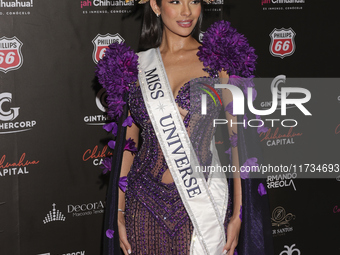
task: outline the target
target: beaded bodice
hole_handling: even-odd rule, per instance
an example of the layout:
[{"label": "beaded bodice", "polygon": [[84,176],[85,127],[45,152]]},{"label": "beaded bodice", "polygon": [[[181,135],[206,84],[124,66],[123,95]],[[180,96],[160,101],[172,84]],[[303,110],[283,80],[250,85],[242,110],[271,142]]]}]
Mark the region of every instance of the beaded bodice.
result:
[{"label": "beaded bodice", "polygon": [[[144,103],[141,90],[138,84],[133,84],[130,88],[128,103],[132,117],[141,130],[142,143],[128,175],[128,182],[126,195],[128,199],[136,199],[143,204],[166,230],[170,236],[174,236],[176,232],[189,218],[187,213],[182,213],[185,209],[178,192],[174,183],[163,183],[162,178],[163,174],[168,168]],[[208,97],[207,104],[207,115],[201,115],[201,97],[202,91],[197,82],[207,79],[199,78],[192,82],[187,82],[181,88],[175,100],[180,110],[187,131],[199,161],[202,166],[206,166],[210,165],[212,157],[210,150],[210,143],[215,131],[213,125],[213,119],[217,117],[221,109],[221,104],[215,105],[214,101]],[[221,91],[217,92],[221,95]]]}]

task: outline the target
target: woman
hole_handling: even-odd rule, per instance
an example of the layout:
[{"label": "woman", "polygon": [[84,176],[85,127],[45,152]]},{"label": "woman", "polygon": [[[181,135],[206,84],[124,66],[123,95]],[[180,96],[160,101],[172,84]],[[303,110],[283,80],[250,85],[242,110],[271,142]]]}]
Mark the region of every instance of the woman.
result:
[{"label": "woman", "polygon": [[[189,90],[195,84],[187,82],[194,77],[228,78],[229,68],[214,67],[213,62],[208,66],[203,64],[205,57],[204,48],[198,53],[200,45],[194,37],[198,35],[201,21],[201,2],[194,0],[150,0],[145,7],[142,36],[141,40],[144,47],[153,49],[139,54],[139,71],[138,84],[125,79],[125,83],[130,83],[128,96],[123,93],[129,107],[129,118],[120,120],[120,124],[126,125],[127,150],[116,149],[113,164],[115,169],[120,169],[120,181],[127,177],[127,188],[122,185],[118,192],[118,209],[115,203],[117,196],[116,190],[108,195],[108,211],[117,213],[106,213],[106,238],[104,246],[104,254],[116,254],[119,240],[119,245],[125,254],[233,254],[238,243],[242,217],[242,204],[248,196],[243,197],[247,191],[241,184],[241,180],[238,175],[233,181],[233,209],[228,196],[228,186],[224,174],[218,178],[211,178],[206,175],[193,173],[190,169],[195,165],[206,166],[219,163],[211,141],[216,128],[194,128],[217,118],[221,107],[217,108],[209,101],[208,106],[209,114],[203,117],[195,111],[200,105],[197,90],[190,95]],[[108,84],[106,70],[108,65],[113,62],[108,54],[99,64],[97,73],[99,80],[108,91],[111,108],[121,101],[116,98],[117,89]],[[237,142],[232,144],[231,148],[233,165],[239,170],[239,158]],[[225,107],[233,100],[229,90],[220,90],[215,94],[221,96]],[[240,250],[244,254],[265,254],[262,240],[260,244],[262,253],[248,253],[252,247],[249,242]],[[235,125],[228,127],[229,138],[234,142],[237,137],[238,129]],[[111,190],[118,186],[117,170],[111,174]],[[125,136],[125,130],[119,129],[115,146],[123,147],[118,140]],[[226,111],[226,117],[229,121],[238,122],[236,117]],[[136,155],[130,152],[136,152],[132,140],[141,147]],[[182,157],[194,150],[196,157]],[[140,145],[138,140],[140,131],[143,139]],[[247,44],[249,56],[252,50]],[[180,159],[173,154],[182,154]],[[121,112],[116,117],[125,116]],[[185,133],[175,133],[185,129]],[[240,160],[246,161],[241,154]],[[198,84],[202,84],[202,80],[197,80]],[[176,142],[178,146],[172,147]]]}]

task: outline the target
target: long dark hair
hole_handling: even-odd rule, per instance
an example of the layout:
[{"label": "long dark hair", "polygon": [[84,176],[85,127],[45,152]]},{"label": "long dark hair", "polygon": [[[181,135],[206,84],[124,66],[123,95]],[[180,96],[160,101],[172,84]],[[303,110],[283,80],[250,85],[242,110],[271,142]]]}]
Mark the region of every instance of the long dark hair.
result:
[{"label": "long dark hair", "polygon": [[[152,48],[159,47],[161,43],[162,39],[163,29],[163,23],[161,17],[157,17],[153,11],[150,5],[150,0],[144,6],[144,14],[143,18],[142,29],[140,38],[139,45],[140,50],[146,50]],[[192,32],[192,36],[199,42],[199,35],[201,31],[201,26],[203,15],[201,9],[201,13],[198,20],[196,25]],[[157,6],[161,7],[162,0],[156,0]],[[203,9],[202,0],[201,2],[202,10]]]}]

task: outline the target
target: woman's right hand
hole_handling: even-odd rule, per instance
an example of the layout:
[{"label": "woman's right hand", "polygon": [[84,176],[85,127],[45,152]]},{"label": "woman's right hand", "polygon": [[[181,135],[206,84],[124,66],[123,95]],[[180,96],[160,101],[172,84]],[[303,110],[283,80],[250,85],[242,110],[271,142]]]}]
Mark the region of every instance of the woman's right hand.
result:
[{"label": "woman's right hand", "polygon": [[120,243],[120,246],[123,251],[125,255],[127,255],[131,254],[131,246],[128,241],[127,238],[125,222],[125,218],[123,213],[119,211],[118,212],[118,227]]}]

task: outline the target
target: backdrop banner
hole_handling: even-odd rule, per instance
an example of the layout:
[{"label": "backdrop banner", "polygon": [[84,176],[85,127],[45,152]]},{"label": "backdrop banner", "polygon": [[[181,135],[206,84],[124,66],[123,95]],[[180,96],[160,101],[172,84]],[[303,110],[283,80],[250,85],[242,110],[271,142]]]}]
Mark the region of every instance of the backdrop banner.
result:
[{"label": "backdrop banner", "polygon": [[[102,160],[113,153],[106,144],[113,137],[101,128],[106,122],[106,92],[99,84],[94,73],[96,64],[103,56],[108,45],[114,42],[124,42],[134,50],[138,51],[143,5],[121,0],[54,1],[50,0],[0,0],[0,254],[23,255],[101,254],[102,228],[108,179],[100,167]],[[311,91],[311,99],[305,106],[313,115],[312,120],[305,117],[297,106],[287,109],[287,116],[282,116],[279,109],[270,115],[270,119],[280,119],[272,127],[266,123],[268,130],[259,133],[266,163],[276,166],[293,164],[318,171],[336,171],[336,164],[340,164],[338,155],[340,136],[340,89],[338,79],[325,80],[312,86],[290,82],[290,78],[335,78],[339,76],[338,32],[340,27],[338,20],[339,1],[318,2],[310,0],[219,0],[209,5],[204,4],[204,22],[202,28],[203,33],[212,22],[223,19],[230,21],[232,26],[246,36],[258,55],[256,77],[265,78],[266,82],[257,87],[256,109],[269,109],[273,103],[271,93],[273,86],[277,88],[281,100],[283,87],[303,87]],[[276,255],[321,254],[338,254],[340,250],[339,238],[340,214],[340,172],[328,178],[301,179],[298,175],[277,172],[267,176],[267,190],[270,202],[273,237]],[[301,122],[296,126],[290,127],[291,122],[281,123],[282,119],[295,119]]]}]

